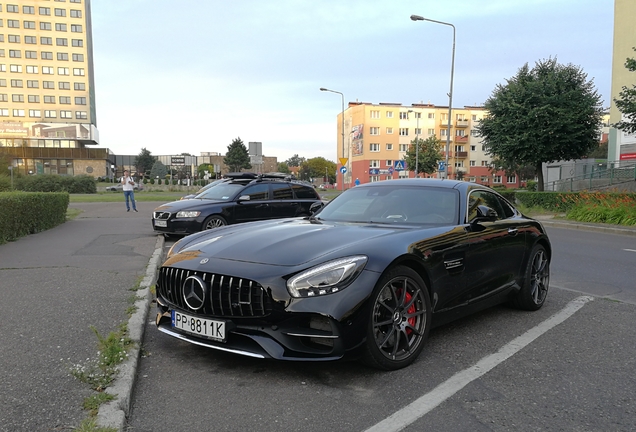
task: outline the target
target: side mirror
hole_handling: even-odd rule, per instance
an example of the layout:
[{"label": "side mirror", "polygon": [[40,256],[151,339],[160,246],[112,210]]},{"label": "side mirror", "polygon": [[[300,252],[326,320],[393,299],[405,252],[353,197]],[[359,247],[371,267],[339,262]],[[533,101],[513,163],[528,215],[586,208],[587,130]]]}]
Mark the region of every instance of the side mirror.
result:
[{"label": "side mirror", "polygon": [[240,196],[238,199],[239,202],[244,201],[249,201],[251,199],[249,195],[242,195],[244,196]]},{"label": "side mirror", "polygon": [[472,220],[468,222],[472,225],[481,222],[493,222],[497,220],[498,216],[497,212],[493,209],[487,206],[483,205],[479,205],[476,210],[477,216],[472,219]]},{"label": "side mirror", "polygon": [[313,214],[320,210],[320,209],[324,207],[325,204],[322,202],[316,202],[312,204],[309,209],[310,213]]}]

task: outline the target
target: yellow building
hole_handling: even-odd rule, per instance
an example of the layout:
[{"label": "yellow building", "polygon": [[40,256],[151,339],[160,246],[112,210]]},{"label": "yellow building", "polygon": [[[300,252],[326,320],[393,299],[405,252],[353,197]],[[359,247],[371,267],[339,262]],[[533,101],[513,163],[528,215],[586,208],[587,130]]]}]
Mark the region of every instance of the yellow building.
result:
[{"label": "yellow building", "polygon": [[[618,98],[623,86],[630,88],[636,84],[636,72],[630,72],[625,67],[626,58],[636,58],[636,52],[631,48],[636,47],[636,0],[615,0],[613,53],[612,68],[610,123],[614,124],[621,120],[621,114],[614,102],[614,98]],[[636,162],[636,134],[627,134],[615,128],[611,127],[609,131],[608,162]]]},{"label": "yellow building", "polygon": [[90,8],[90,0],[13,0],[0,3],[0,152],[11,157],[14,170],[27,174],[55,174],[105,176],[111,174],[108,149],[93,149],[88,147],[99,143],[96,116]]},{"label": "yellow building", "polygon": [[[477,137],[476,128],[477,122],[484,117],[484,107],[474,107],[452,108],[451,115],[450,139],[448,139],[448,106],[438,106],[431,104],[413,104],[407,107],[397,103],[383,103],[375,104],[360,102],[350,102],[344,113],[344,147],[342,141],[342,113],[338,117],[338,144],[337,157],[346,159],[344,181],[345,187],[354,186],[356,178],[362,183],[399,178],[415,177],[415,171],[409,171],[404,161],[408,149],[416,138],[424,140],[434,135],[442,141],[444,157],[448,146],[449,178],[457,178],[491,186],[499,184],[508,187],[519,187],[519,180],[513,176],[508,177],[501,173],[491,173],[488,168],[492,159],[485,153],[481,139]],[[342,182],[341,164],[339,164],[338,182]],[[438,172],[427,175],[419,175],[438,177]]]}]

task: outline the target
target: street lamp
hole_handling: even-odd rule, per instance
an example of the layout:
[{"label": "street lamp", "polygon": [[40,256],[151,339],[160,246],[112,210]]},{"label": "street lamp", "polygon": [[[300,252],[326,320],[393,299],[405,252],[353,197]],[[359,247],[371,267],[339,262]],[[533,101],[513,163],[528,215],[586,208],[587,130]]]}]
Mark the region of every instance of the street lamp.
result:
[{"label": "street lamp", "polygon": [[[419,119],[421,114],[419,113],[415,113],[416,117],[416,156],[415,177],[419,177],[419,169],[418,171],[419,163]],[[412,110],[408,110],[409,113],[415,112]]]},{"label": "street lamp", "polygon": [[445,25],[452,27],[453,31],[452,58],[451,68],[450,83],[450,90],[448,94],[449,98],[448,128],[447,135],[445,155],[445,165],[446,165],[444,177],[448,178],[448,168],[450,143],[451,125],[452,104],[453,84],[454,69],[455,53],[455,26],[450,23],[434,20],[426,18],[416,15],[411,15],[410,19],[414,21],[427,21],[440,24]]},{"label": "street lamp", "polygon": [[[341,95],[342,103],[342,114],[341,112],[342,120],[342,158],[346,157],[345,156],[345,142],[344,138],[345,134],[344,130],[344,97],[343,93],[325,88],[321,88],[318,90],[339,94]],[[345,174],[343,172],[342,175],[342,186],[341,188],[344,192],[344,178]]]}]

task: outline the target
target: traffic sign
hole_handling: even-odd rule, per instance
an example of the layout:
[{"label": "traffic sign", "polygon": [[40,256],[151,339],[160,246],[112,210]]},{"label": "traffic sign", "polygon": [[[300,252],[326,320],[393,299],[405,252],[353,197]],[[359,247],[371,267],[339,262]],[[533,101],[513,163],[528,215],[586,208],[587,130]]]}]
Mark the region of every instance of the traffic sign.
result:
[{"label": "traffic sign", "polygon": [[343,166],[340,168],[340,172],[343,174],[345,174],[347,172],[347,168]]},{"label": "traffic sign", "polygon": [[439,161],[438,164],[438,171],[445,171],[445,162],[443,161]]},{"label": "traffic sign", "polygon": [[345,165],[347,164],[348,160],[348,158],[346,158],[342,157],[344,158],[339,158],[340,164],[344,166]]},{"label": "traffic sign", "polygon": [[394,173],[394,169],[393,167],[389,167],[388,170],[389,174],[393,174]]},{"label": "traffic sign", "polygon": [[380,172],[380,170],[376,168],[371,168],[373,169],[369,169],[369,174],[372,175],[378,175]]},{"label": "traffic sign", "polygon": [[405,170],[405,161],[403,160],[396,160],[394,163],[394,167],[395,171],[401,171]]}]

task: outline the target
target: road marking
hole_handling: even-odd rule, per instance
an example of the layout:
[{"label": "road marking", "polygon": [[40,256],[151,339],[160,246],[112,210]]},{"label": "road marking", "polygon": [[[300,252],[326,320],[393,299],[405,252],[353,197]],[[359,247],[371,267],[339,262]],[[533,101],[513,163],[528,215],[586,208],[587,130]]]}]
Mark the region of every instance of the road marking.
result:
[{"label": "road marking", "polygon": [[482,376],[507,359],[528,345],[544,333],[563,322],[584,306],[588,302],[592,301],[594,297],[586,296],[580,296],[571,301],[559,312],[510,342],[495,353],[483,358],[473,366],[456,374],[443,383],[405,407],[365,431],[366,432],[397,432],[410,425],[462,389],[469,383]]},{"label": "road marking", "polygon": [[636,252],[636,250],[632,249],[623,249],[624,251],[635,252]]}]

